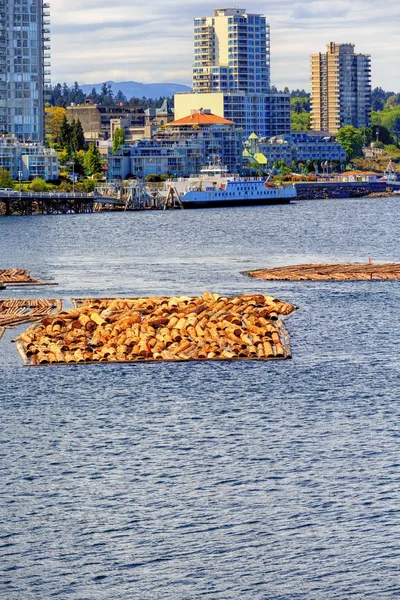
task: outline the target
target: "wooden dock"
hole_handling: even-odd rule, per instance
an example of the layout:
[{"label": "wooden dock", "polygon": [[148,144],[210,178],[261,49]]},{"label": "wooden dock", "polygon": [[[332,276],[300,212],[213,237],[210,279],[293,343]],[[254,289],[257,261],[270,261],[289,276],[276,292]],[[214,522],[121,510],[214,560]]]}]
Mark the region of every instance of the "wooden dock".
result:
[{"label": "wooden dock", "polygon": [[88,213],[93,212],[93,206],[95,199],[92,194],[74,193],[42,192],[23,192],[19,193],[14,191],[8,192],[0,189],[0,215],[8,216],[15,215],[49,214],[69,214]]},{"label": "wooden dock", "polygon": [[45,215],[90,213],[106,210],[134,211],[141,210],[161,210],[177,208],[182,208],[179,198],[163,195],[159,189],[151,189],[142,182],[138,181],[131,185],[123,186],[111,184],[105,184],[98,186],[94,192],[90,194],[85,193],[49,192],[21,192],[0,190],[0,216],[44,214]]}]

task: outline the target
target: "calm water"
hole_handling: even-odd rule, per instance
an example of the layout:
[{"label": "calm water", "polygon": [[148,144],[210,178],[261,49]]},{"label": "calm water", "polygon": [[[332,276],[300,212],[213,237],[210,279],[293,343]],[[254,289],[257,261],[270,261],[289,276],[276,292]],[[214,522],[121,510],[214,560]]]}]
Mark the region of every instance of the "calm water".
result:
[{"label": "calm water", "polygon": [[398,199],[307,201],[287,206],[190,211],[0,218],[0,268],[26,267],[38,276],[59,282],[59,286],[1,292],[2,297],[63,297],[68,302],[75,296],[106,295],[198,294],[206,289],[225,294],[260,291],[294,303],[301,308],[286,323],[292,335],[293,360],[281,362],[111,365],[24,368],[10,341],[16,332],[9,331],[0,343],[0,493],[0,597],[5,600],[159,600],[297,600],[394,599],[400,597],[399,552],[399,503],[400,499],[399,402],[400,362],[398,350],[400,291],[399,282],[271,283],[248,279],[240,274],[242,270],[306,262],[341,261],[400,261]]}]

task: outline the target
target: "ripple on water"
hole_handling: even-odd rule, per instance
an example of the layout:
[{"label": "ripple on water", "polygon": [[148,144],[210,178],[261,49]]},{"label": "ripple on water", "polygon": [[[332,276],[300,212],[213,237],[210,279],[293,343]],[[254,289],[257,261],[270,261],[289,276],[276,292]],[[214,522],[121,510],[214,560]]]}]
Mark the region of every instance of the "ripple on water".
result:
[{"label": "ripple on water", "polygon": [[[399,363],[397,348],[399,289],[398,282],[307,283],[251,281],[239,274],[242,270],[306,262],[335,262],[397,259],[399,230],[395,200],[389,199],[296,203],[291,206],[199,211],[0,219],[1,268],[17,266],[60,282],[58,288],[31,288],[29,296],[70,296],[200,293],[207,289],[227,294],[259,291],[280,297],[301,307],[288,323],[292,336],[293,361],[274,363],[117,365],[38,369],[23,368],[10,343],[16,332],[7,332],[0,345],[1,434],[0,438],[1,596],[10,600],[64,599],[79,600],[221,599],[246,598],[261,600],[392,599],[400,596],[396,526],[399,520],[398,399]],[[13,295],[26,297],[26,290],[17,289]]]}]

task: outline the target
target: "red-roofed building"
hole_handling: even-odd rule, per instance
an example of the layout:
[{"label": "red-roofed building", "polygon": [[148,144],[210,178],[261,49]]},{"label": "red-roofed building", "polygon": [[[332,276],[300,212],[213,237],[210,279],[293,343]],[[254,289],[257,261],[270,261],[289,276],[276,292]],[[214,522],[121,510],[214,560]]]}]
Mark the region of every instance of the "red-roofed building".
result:
[{"label": "red-roofed building", "polygon": [[208,109],[202,108],[198,110],[191,110],[190,114],[167,124],[158,130],[153,139],[162,141],[173,140],[180,141],[184,140],[188,143],[193,143],[201,148],[201,158],[202,162],[198,167],[203,166],[217,155],[221,163],[228,167],[230,171],[235,172],[241,168],[242,162],[242,153],[243,131],[237,127],[233,121],[214,114]]},{"label": "red-roofed building", "polygon": [[231,172],[236,172],[242,167],[242,139],[243,131],[232,121],[216,115],[205,109],[191,111],[191,114],[166,124],[159,128],[151,140],[139,140],[130,145],[126,145],[108,156],[109,179],[124,178],[130,173],[140,177],[145,177],[149,174],[171,174],[175,176],[186,176],[199,173],[202,167],[218,158],[219,162]]},{"label": "red-roofed building", "polygon": [[201,109],[199,110],[193,110],[190,115],[180,119],[173,121],[168,124],[168,127],[172,127],[176,126],[181,127],[197,125],[200,126],[207,126],[215,124],[222,125],[234,125],[234,122],[228,119],[213,114],[208,110]]},{"label": "red-roofed building", "polygon": [[376,182],[379,175],[375,172],[369,171],[347,171],[342,173],[342,181],[347,182]]}]

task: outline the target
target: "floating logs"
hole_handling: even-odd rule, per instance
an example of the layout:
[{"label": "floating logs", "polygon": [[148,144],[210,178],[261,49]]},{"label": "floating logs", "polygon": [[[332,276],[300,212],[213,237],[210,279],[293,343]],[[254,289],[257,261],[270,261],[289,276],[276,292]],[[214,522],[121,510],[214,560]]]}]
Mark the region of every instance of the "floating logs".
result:
[{"label": "floating logs", "polygon": [[373,264],[370,262],[366,264],[308,264],[251,271],[246,274],[257,279],[270,280],[305,281],[343,281],[366,280],[396,280],[400,279],[400,263],[391,263]]},{"label": "floating logs", "polygon": [[52,285],[58,285],[53,283],[44,282],[36,278],[34,278],[30,275],[30,271],[22,269],[6,269],[0,270],[0,281],[8,285],[33,285],[37,286]]},{"label": "floating logs", "polygon": [[18,337],[18,348],[26,363],[32,365],[59,363],[213,360],[252,359],[265,360],[290,358],[289,338],[280,316],[290,314],[296,307],[269,296],[251,294],[227,298],[206,291],[202,296],[196,297],[181,296],[175,297],[88,299],[78,307],[43,319]]},{"label": "floating logs", "polygon": [[28,322],[41,320],[44,317],[52,314],[55,310],[59,311],[63,308],[60,300],[48,299],[6,299],[0,301],[0,333],[2,328],[11,328]]}]

